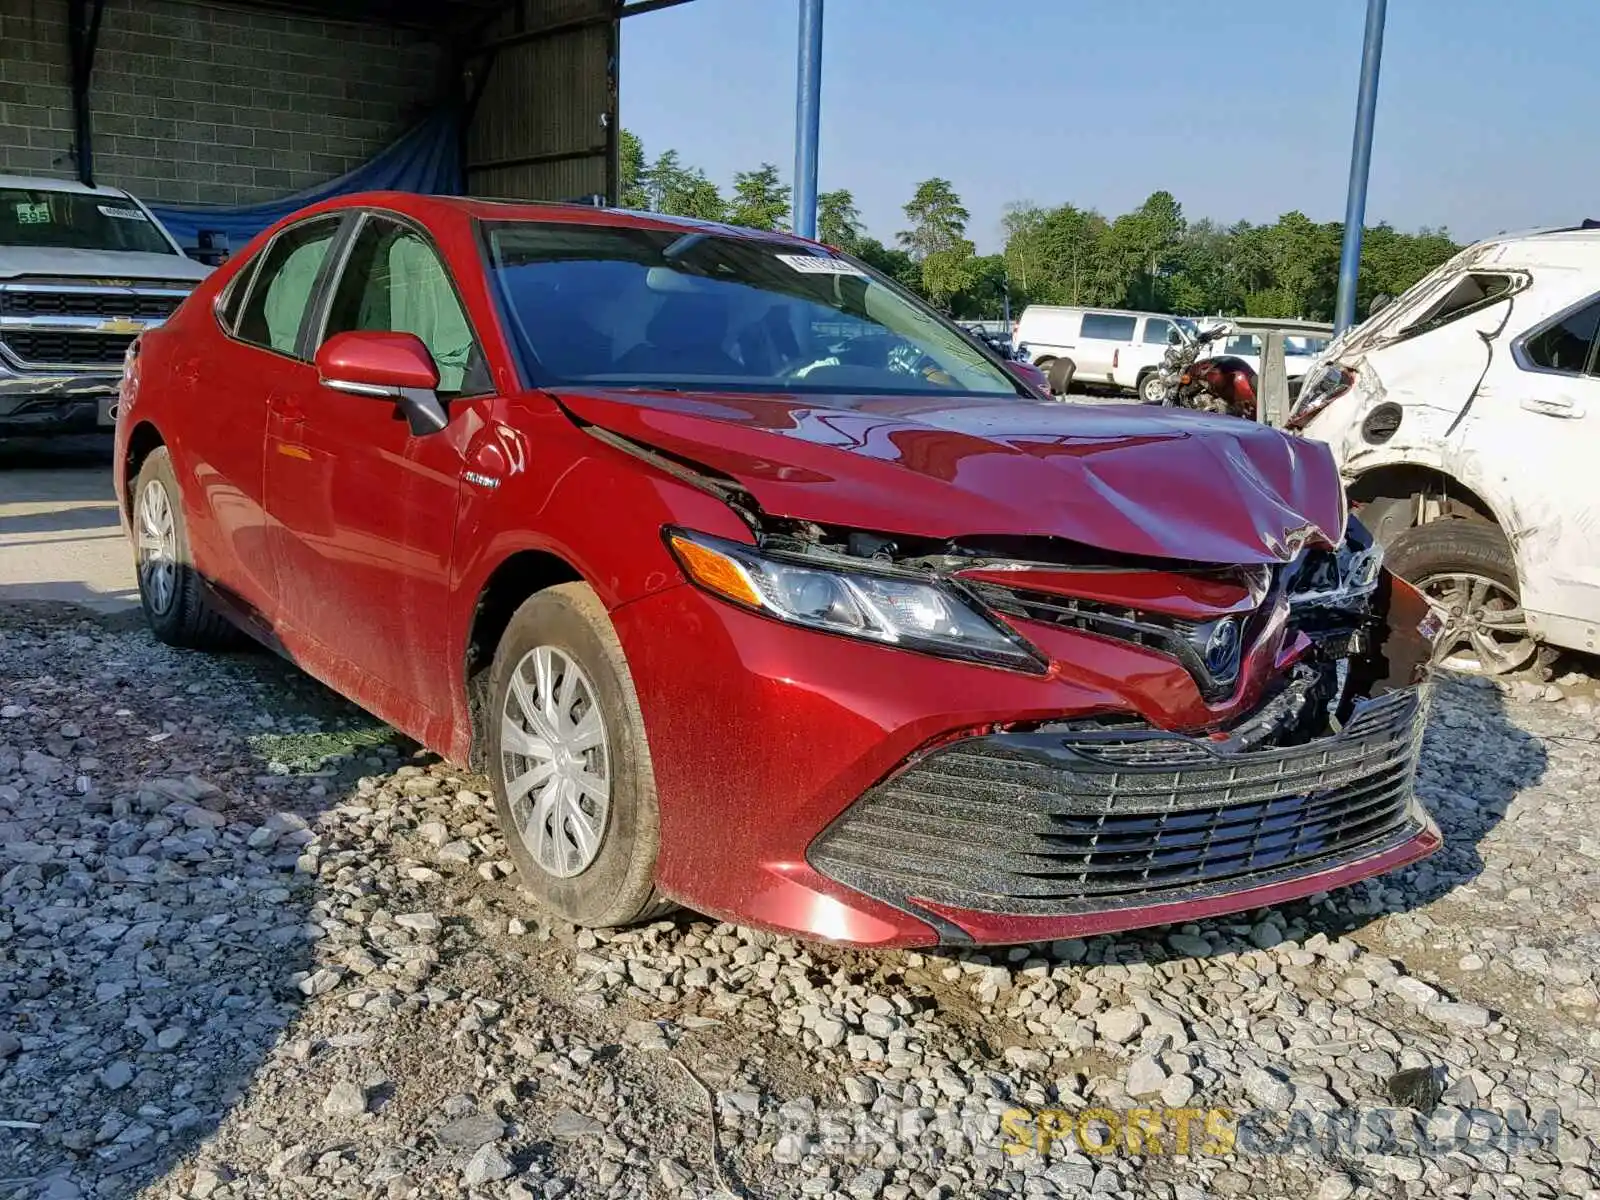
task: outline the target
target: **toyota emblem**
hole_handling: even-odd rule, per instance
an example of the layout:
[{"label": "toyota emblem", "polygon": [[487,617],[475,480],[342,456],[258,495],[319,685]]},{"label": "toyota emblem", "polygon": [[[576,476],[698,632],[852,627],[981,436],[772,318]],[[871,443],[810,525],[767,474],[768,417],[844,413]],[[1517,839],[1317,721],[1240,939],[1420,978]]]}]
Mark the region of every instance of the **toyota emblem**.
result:
[{"label": "toyota emblem", "polygon": [[1228,618],[1219,621],[1214,625],[1205,644],[1204,659],[1207,670],[1217,679],[1224,680],[1232,676],[1238,669],[1241,644],[1240,626],[1236,619]]}]

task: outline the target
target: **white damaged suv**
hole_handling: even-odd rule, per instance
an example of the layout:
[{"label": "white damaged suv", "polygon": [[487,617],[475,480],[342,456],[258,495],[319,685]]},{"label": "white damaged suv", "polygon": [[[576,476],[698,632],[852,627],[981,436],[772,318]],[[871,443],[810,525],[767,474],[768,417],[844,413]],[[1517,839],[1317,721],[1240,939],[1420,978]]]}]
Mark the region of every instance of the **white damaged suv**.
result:
[{"label": "white damaged suv", "polygon": [[1449,665],[1504,674],[1533,664],[1541,645],[1600,652],[1600,229],[1588,226],[1493,239],[1468,248],[1332,343],[1308,369],[1288,426],[1330,444],[1345,476],[1352,504],[1387,550],[1387,564],[1426,592],[1445,624],[1439,655]]}]

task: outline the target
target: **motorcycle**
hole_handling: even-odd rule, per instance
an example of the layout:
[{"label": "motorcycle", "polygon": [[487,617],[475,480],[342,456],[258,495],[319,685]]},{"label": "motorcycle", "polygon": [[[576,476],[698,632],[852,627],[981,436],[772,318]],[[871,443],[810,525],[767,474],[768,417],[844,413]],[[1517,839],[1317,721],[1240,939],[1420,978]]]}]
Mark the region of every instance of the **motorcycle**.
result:
[{"label": "motorcycle", "polygon": [[1162,404],[1236,416],[1255,421],[1257,408],[1256,372],[1246,361],[1233,355],[1206,355],[1211,345],[1233,332],[1232,324],[1225,322],[1195,333],[1176,324],[1169,334],[1169,344],[1157,373]]}]

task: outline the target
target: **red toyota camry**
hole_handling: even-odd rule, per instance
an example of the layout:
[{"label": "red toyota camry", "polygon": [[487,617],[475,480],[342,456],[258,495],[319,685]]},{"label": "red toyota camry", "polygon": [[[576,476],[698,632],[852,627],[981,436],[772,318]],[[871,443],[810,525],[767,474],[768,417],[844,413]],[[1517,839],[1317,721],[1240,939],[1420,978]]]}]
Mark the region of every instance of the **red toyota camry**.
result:
[{"label": "red toyota camry", "polygon": [[1240,910],[1342,885],[1422,857],[1439,842],[1411,787],[1425,713],[1426,604],[1382,569],[1380,551],[1347,511],[1327,449],[1230,417],[1049,402],[977,341],[853,259],[790,236],[611,210],[372,194],[322,204],[285,219],[204,282],[171,320],[130,346],[117,421],[116,484],[134,540],[142,605],[157,636],[180,647],[219,646],[237,626],[446,758],[485,770],[521,880],[557,914],[588,926],[632,923],[678,903],[739,922],[870,945],[1004,943],[1088,934]]}]

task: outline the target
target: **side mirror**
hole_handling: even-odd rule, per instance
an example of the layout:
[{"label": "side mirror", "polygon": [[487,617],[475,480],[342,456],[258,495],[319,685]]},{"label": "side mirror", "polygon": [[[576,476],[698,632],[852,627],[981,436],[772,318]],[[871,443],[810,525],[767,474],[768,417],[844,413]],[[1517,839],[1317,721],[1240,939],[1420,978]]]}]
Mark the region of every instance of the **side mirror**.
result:
[{"label": "side mirror", "polygon": [[1179,345],[1182,341],[1181,335],[1176,327],[1169,327],[1166,339],[1168,345]]},{"label": "side mirror", "polygon": [[443,430],[449,419],[437,395],[440,374],[433,358],[422,341],[412,333],[381,331],[353,331],[337,334],[323,343],[314,357],[322,386],[354,395],[394,401],[405,415],[415,436],[423,436]]}]

